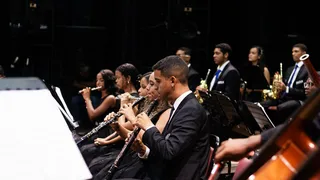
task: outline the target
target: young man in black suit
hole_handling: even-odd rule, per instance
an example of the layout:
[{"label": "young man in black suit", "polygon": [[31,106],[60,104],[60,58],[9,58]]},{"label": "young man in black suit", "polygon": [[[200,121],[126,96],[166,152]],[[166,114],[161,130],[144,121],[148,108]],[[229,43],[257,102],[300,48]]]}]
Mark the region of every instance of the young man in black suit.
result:
[{"label": "young man in black suit", "polygon": [[207,116],[203,107],[198,102],[192,91],[189,90],[187,79],[188,71],[188,66],[177,56],[169,56],[156,63],[153,67],[155,78],[159,86],[160,98],[167,98],[168,100],[173,106],[171,110],[170,118],[161,134],[150,120],[145,113],[139,114],[135,123],[134,124],[145,130],[145,132],[142,138],[143,143],[148,147],[144,153],[139,155],[141,158],[145,158],[154,162],[163,162],[163,166],[158,168],[163,168],[162,177],[159,179],[182,179],[186,180],[201,179],[205,179],[205,173],[207,166],[209,151],[209,145],[207,120]]},{"label": "young man in black suit", "polygon": [[215,46],[213,58],[216,65],[218,65],[217,70],[214,74],[211,74],[208,79],[211,81],[207,83],[209,87],[209,91],[220,91],[232,99],[238,101],[240,97],[240,75],[237,69],[233,66],[229,60],[229,57],[232,51],[232,50],[229,44],[225,43],[220,43]]},{"label": "young man in black suit", "polygon": [[200,84],[201,78],[199,73],[192,67],[190,62],[191,56],[191,49],[190,49],[186,47],[181,47],[177,50],[176,55],[178,56],[184,61],[187,63],[189,69],[188,76],[188,85],[191,91],[195,91],[197,86]]},{"label": "young man in black suit", "polygon": [[[292,49],[292,55],[295,65],[288,68],[285,74],[283,81],[278,82],[277,86],[281,93],[280,98],[275,100],[269,100],[261,103],[262,106],[268,109],[277,113],[277,119],[285,120],[290,114],[300,106],[298,101],[303,101],[306,97],[304,88],[304,84],[308,78],[308,74],[307,70],[302,61],[300,61],[300,57],[306,53],[307,49],[306,45],[302,44],[295,44]],[[280,121],[275,123],[281,123]]]}]

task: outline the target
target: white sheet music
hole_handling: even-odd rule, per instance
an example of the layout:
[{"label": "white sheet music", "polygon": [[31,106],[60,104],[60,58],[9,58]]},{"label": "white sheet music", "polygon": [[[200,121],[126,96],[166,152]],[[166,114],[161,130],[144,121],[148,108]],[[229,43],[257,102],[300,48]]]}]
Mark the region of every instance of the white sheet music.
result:
[{"label": "white sheet music", "polygon": [[73,139],[70,131],[62,115],[56,105],[49,91],[47,90],[11,90],[9,91],[0,91],[0,120],[1,118],[0,133],[1,140],[0,149],[0,164],[1,168],[0,175],[0,179],[49,180],[83,180],[93,178],[81,155]]}]

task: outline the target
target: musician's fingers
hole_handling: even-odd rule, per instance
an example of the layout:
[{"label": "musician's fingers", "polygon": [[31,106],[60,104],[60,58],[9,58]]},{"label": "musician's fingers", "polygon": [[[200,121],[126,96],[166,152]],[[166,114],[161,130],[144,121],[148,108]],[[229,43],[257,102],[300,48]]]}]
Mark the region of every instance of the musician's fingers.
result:
[{"label": "musician's fingers", "polygon": [[222,146],[219,146],[216,152],[216,154],[217,154],[224,150],[225,149],[225,145],[223,144],[220,145]]},{"label": "musician's fingers", "polygon": [[214,162],[221,162],[223,157],[225,156],[225,151],[222,151],[218,153],[219,152],[217,152],[214,158]]}]

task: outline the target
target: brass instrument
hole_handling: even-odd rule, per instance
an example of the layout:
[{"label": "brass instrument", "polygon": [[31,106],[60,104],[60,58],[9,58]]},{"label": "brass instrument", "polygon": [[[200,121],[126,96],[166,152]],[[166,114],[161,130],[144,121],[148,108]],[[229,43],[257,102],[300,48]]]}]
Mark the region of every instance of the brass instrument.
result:
[{"label": "brass instrument", "polygon": [[[208,68],[207,74],[205,80],[201,80],[200,83],[200,88],[204,89],[208,89],[207,80],[211,70],[209,69]],[[197,89],[194,93],[200,104],[204,103],[203,102],[203,100],[200,95]]]},{"label": "brass instrument", "polygon": [[280,93],[282,92],[279,88],[278,84],[283,81],[282,79],[283,75],[281,74],[283,74],[282,67],[282,63],[280,63],[280,75],[279,72],[276,72],[273,78],[272,86],[271,84],[270,86],[270,90],[268,89],[264,89],[262,92],[262,97],[263,101],[266,101],[268,99],[278,99],[280,97]]}]

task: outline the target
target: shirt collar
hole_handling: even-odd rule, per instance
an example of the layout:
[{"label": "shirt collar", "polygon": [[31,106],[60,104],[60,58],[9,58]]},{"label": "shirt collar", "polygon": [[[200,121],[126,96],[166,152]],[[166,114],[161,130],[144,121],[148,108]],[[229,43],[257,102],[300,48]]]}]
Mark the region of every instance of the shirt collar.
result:
[{"label": "shirt collar", "polygon": [[193,92],[190,90],[186,92],[185,92],[178,97],[175,101],[173,105],[173,106],[176,111],[177,108],[184,99],[185,97],[191,93]]},{"label": "shirt collar", "polygon": [[191,64],[190,62],[188,65],[188,68],[190,68]]},{"label": "shirt collar", "polygon": [[222,72],[225,67],[230,61],[228,59],[227,61],[222,64],[222,65],[217,67],[217,69],[221,70]]},{"label": "shirt collar", "polygon": [[301,61],[295,64],[298,65],[298,66],[300,69],[303,64],[303,61]]}]

